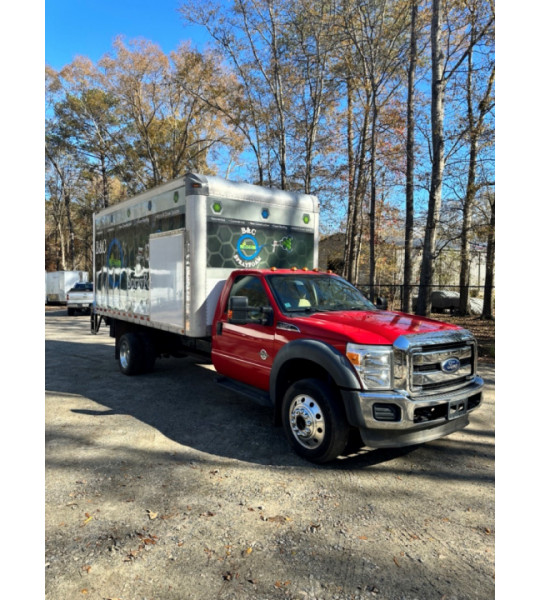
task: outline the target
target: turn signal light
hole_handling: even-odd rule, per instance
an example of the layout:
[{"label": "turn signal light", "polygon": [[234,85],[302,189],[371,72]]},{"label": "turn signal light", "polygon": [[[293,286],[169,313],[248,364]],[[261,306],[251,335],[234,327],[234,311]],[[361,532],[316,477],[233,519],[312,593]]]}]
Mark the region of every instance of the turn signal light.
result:
[{"label": "turn signal light", "polygon": [[347,352],[346,355],[347,357],[354,366],[360,366],[361,362],[361,356],[359,353],[353,352]]}]

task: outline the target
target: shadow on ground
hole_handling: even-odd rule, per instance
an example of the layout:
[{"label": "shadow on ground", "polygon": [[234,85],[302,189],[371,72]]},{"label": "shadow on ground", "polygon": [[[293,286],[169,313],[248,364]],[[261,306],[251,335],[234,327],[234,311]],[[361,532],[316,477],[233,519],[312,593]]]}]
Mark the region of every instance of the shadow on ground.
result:
[{"label": "shadow on ground", "polygon": [[[154,373],[135,377],[127,377],[120,372],[116,363],[112,344],[103,344],[101,334],[84,343],[53,340],[46,340],[46,389],[51,395],[62,394],[72,398],[72,413],[84,415],[103,422],[115,415],[128,415],[157,430],[174,442],[210,454],[265,465],[296,466],[314,467],[298,457],[289,449],[281,428],[272,426],[272,410],[260,406],[217,385],[215,371],[208,365],[191,358],[158,360]],[[490,440],[455,443],[451,437],[430,444],[397,449],[362,450],[359,454],[316,468],[325,469],[354,469],[371,468],[405,456],[421,452],[436,460],[442,449],[446,455],[464,459],[472,453],[485,452],[493,456],[493,445]],[[438,472],[441,476],[459,477],[442,463]],[[81,399],[88,399],[98,404],[96,408],[83,408]],[[479,436],[491,436],[491,432],[479,431]]]}]

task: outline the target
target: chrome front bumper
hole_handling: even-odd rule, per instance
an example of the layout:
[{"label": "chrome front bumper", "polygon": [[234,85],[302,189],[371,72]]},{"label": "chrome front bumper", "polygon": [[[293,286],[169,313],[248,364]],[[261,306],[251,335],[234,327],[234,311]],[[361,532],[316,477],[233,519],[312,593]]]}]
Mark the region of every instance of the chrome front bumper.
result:
[{"label": "chrome front bumper", "polygon": [[[349,422],[354,427],[359,427],[365,445],[373,448],[400,447],[422,443],[445,436],[463,428],[469,423],[468,414],[480,406],[482,399],[483,380],[477,375],[467,386],[450,392],[413,397],[397,392],[365,392],[354,390],[341,390]],[[393,420],[381,420],[375,416],[384,412],[386,408],[390,416],[394,415]]]}]

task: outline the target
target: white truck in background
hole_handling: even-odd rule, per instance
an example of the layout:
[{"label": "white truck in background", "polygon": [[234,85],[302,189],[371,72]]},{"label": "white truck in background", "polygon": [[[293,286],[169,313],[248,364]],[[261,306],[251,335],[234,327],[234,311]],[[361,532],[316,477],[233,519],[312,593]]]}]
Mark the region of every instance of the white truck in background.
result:
[{"label": "white truck in background", "polygon": [[74,287],[76,283],[83,282],[88,282],[89,278],[88,271],[66,271],[46,272],[45,277],[46,299],[46,304],[67,304],[67,292]]},{"label": "white truck in background", "polygon": [[73,288],[71,288],[67,294],[67,312],[70,317],[78,312],[90,314],[93,301],[93,284],[90,282],[77,282]]}]

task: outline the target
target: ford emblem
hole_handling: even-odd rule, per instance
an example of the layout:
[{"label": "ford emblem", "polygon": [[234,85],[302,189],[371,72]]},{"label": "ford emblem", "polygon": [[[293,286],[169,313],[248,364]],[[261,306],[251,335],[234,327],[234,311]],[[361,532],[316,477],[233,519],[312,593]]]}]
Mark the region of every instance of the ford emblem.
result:
[{"label": "ford emblem", "polygon": [[442,371],[449,374],[457,372],[461,366],[461,361],[457,358],[449,358],[442,363],[441,366]]}]

